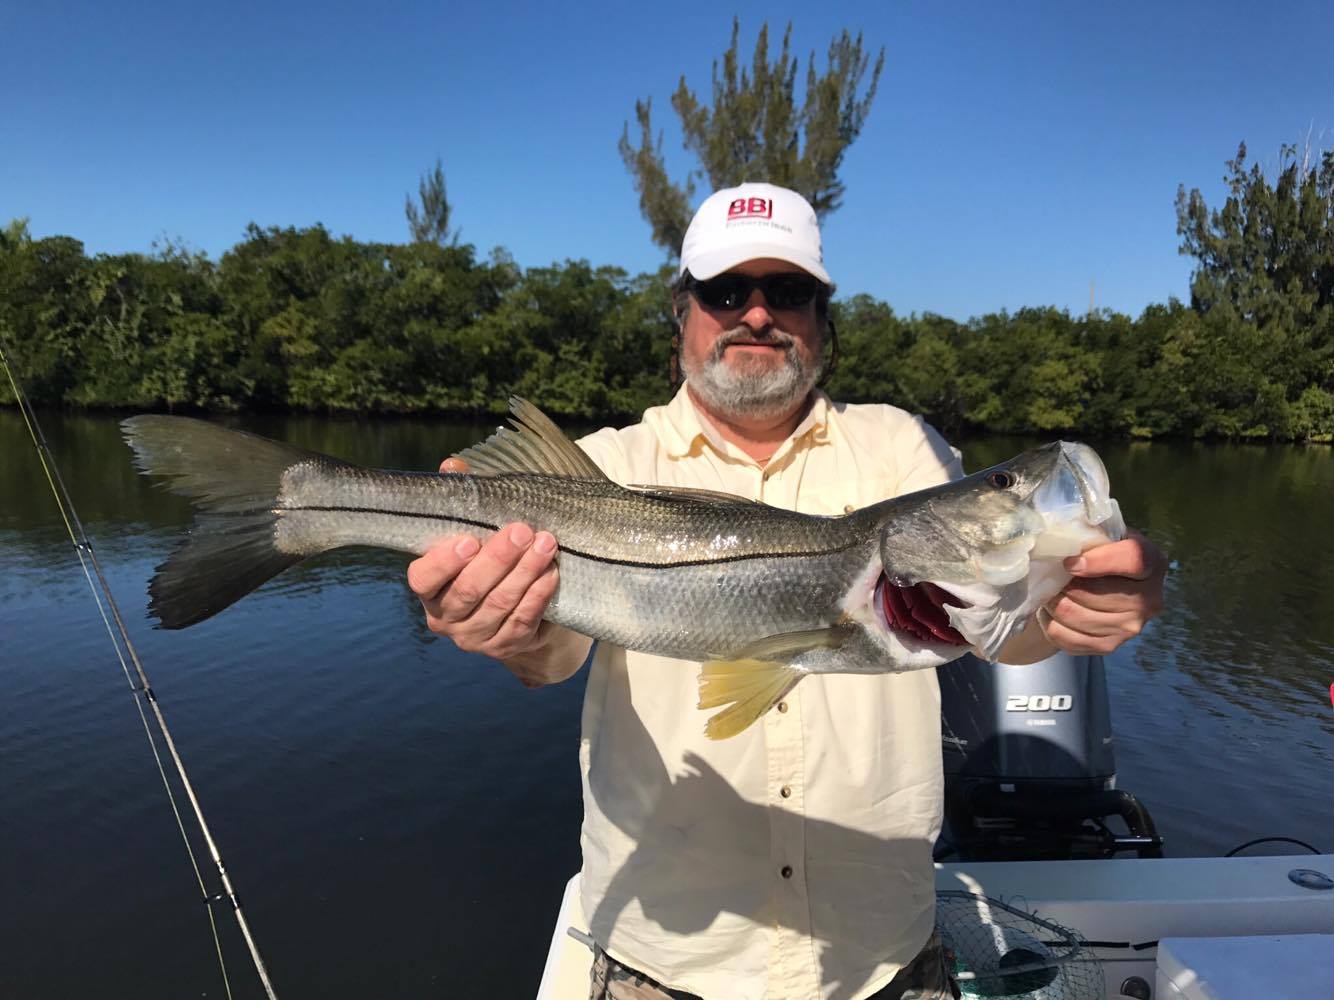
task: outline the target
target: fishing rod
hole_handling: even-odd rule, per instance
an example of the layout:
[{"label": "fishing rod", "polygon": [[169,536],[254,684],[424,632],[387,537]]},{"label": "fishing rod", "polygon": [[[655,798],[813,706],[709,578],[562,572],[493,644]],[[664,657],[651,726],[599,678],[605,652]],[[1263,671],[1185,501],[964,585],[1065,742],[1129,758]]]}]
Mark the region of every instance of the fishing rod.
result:
[{"label": "fishing rod", "polygon": [[[21,388],[2,346],[0,346],[0,366],[4,369],[72,543],[126,679],[134,698],[147,738],[204,901],[227,998],[233,998],[212,905],[226,898],[229,903],[268,999],[277,1000],[277,996],[220,853],[141,660],[135,648],[87,534],[79,518],[33,408]],[[144,706],[154,718],[160,738],[170,756],[220,880],[222,891],[211,895],[205,882],[149,721]],[[132,662],[135,676],[129,671]]]}]

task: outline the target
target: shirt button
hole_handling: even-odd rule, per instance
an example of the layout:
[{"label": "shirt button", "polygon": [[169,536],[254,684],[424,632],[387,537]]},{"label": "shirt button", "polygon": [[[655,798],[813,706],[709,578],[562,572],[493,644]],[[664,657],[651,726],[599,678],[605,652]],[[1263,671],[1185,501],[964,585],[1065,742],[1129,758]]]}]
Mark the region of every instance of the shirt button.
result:
[{"label": "shirt button", "polygon": [[793,792],[789,786],[784,785],[780,790],[780,795],[784,798],[789,798]]},{"label": "shirt button", "polygon": [[791,866],[783,866],[780,872],[781,876],[785,879],[790,879],[793,874],[793,870]]},{"label": "shirt button", "polygon": [[777,710],[781,713],[786,713],[788,710],[788,704],[784,701],[780,701],[777,705]]},{"label": "shirt button", "polygon": [[848,514],[852,513],[855,509],[854,505],[850,504],[846,504],[844,508],[844,513]]}]

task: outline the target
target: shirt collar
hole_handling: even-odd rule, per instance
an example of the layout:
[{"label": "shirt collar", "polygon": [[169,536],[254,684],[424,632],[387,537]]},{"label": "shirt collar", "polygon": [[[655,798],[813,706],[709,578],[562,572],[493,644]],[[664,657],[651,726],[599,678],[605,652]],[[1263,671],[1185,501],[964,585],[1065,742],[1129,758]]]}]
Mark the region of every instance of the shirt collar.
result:
[{"label": "shirt collar", "polygon": [[[714,428],[699,412],[683,383],[672,400],[665,406],[648,411],[644,419],[652,426],[670,458],[677,459],[686,457],[703,444],[707,444],[723,456],[751,461],[737,449],[720,438]],[[778,458],[793,447],[806,435],[810,435],[812,443],[824,443],[828,437],[828,424],[831,405],[827,394],[817,389],[813,391],[813,402],[807,414],[775,453],[773,458]]]}]

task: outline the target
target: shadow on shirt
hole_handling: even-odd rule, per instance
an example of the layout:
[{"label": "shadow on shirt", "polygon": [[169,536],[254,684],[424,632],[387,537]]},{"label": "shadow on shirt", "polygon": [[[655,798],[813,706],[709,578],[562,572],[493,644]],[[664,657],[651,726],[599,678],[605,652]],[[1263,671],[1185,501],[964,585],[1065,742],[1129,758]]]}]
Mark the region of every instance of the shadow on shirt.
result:
[{"label": "shadow on shirt", "polygon": [[[598,807],[634,845],[616,870],[589,917],[591,936],[633,965],[637,952],[652,975],[655,955],[664,955],[663,965],[694,972],[715,968],[738,954],[759,926],[788,928],[811,939],[811,945],[793,944],[804,962],[814,949],[823,991],[832,997],[848,997],[868,982],[877,965],[886,960],[906,965],[923,945],[933,926],[935,901],[930,840],[881,838],[823,819],[779,814],[779,807],[745,801],[716,769],[696,753],[685,754],[679,775],[671,776],[637,715],[629,711],[616,720],[619,747],[625,751],[625,735],[644,742],[627,755],[637,767],[614,778],[628,794],[597,797],[598,780],[591,782]],[[645,918],[633,939],[616,928],[622,912],[636,900]],[[807,886],[839,885],[839,898],[808,897]],[[585,826],[585,856],[607,849],[589,835]],[[894,809],[893,798],[863,808]],[[691,935],[688,943],[656,933],[659,927],[670,935]],[[817,857],[808,848],[820,844]]]}]

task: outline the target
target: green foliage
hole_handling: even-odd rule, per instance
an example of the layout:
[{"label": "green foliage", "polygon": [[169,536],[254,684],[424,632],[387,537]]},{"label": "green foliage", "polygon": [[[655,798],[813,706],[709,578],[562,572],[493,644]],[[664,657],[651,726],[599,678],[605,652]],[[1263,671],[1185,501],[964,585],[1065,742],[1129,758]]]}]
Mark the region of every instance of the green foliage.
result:
[{"label": "green foliage", "polygon": [[519,393],[551,413],[589,418],[611,414],[630,415],[666,397],[671,320],[664,283],[646,276],[631,279],[620,268],[593,268],[585,261],[571,261],[562,266],[531,269],[485,322],[490,347],[489,384],[505,386],[505,393],[493,392],[486,404],[494,412],[504,412],[508,393]]},{"label": "green foliage", "polygon": [[691,203],[695,193],[694,178],[688,175],[680,185],[672,181],[666,169],[662,148],[662,134],[654,138],[651,122],[651,99],[636,101],[635,114],[640,134],[638,147],[630,145],[628,123],[618,144],[621,156],[634,180],[636,191],[639,196],[641,213],[650,224],[653,241],[672,255],[678,254],[691,218]]},{"label": "green foliage", "polygon": [[[62,236],[35,241],[26,238],[26,228],[15,241],[6,240],[0,263],[0,338],[34,401],[60,401],[79,360],[78,346],[87,327],[88,297],[84,288],[89,265],[80,242]],[[12,225],[8,231],[19,236],[20,227]],[[9,388],[6,384],[2,390],[8,398]]]},{"label": "green foliage", "polygon": [[1326,152],[1314,164],[1309,153],[1299,158],[1297,146],[1283,146],[1276,179],[1272,184],[1257,164],[1246,169],[1247,149],[1242,143],[1235,159],[1227,161],[1228,196],[1221,210],[1210,211],[1198,189],[1179,188],[1177,198],[1178,234],[1182,237],[1181,252],[1195,257],[1198,263],[1192,282],[1192,298],[1198,310],[1230,309],[1241,318],[1261,328],[1275,322],[1288,330],[1321,328],[1334,306],[1334,152]]},{"label": "green foliage", "polygon": [[[435,412],[500,415],[512,393],[522,394],[556,416],[583,420],[628,418],[667,397],[672,325],[667,292],[672,268],[638,276],[579,260],[523,271],[500,250],[479,261],[473,247],[429,239],[397,246],[335,237],[323,228],[248,228],[244,238],[215,263],[170,244],[157,253],[89,256],[68,236],[34,240],[21,219],[0,230],[0,337],[35,403],[48,405],[219,410],[262,408],[349,412]],[[1137,318],[1106,312],[1077,317],[1049,307],[986,315],[963,323],[932,314],[901,317],[887,304],[864,294],[830,304],[842,351],[827,388],[834,397],[854,402],[891,402],[924,415],[948,434],[972,430],[1071,435],[1334,441],[1334,361],[1331,354],[1330,225],[1334,160],[1308,170],[1286,161],[1275,186],[1239,157],[1231,163],[1232,193],[1221,211],[1209,213],[1197,191],[1178,200],[1184,244],[1201,261],[1193,282],[1193,304],[1152,305]]]},{"label": "green foliage", "polygon": [[1202,393],[1188,402],[1197,420],[1196,433],[1327,440],[1332,430],[1325,405],[1334,389],[1334,151],[1318,155],[1292,144],[1282,147],[1273,181],[1256,164],[1247,168],[1245,143],[1227,164],[1228,195],[1221,209],[1210,210],[1198,189],[1178,189],[1177,214],[1182,253],[1197,258],[1191,286],[1193,307],[1209,321],[1205,329],[1174,345],[1174,350],[1191,351],[1191,386]]},{"label": "green foliage", "polygon": [[[711,106],[701,103],[682,76],[671,100],[681,124],[685,148],[695,155],[712,190],[749,181],[767,181],[797,190],[809,200],[820,218],[839,208],[845,188],[837,176],[847,149],[859,135],[873,101],[884,62],[883,48],[872,65],[859,33],[854,39],[846,30],[830,42],[825,70],[817,73],[813,51],[809,58],[802,101],[796,95],[798,60],[791,52],[791,24],[785,30],[777,59],[769,60],[767,23],[761,26],[749,70],[743,68],[739,45],[739,21],[734,19],[730,46],[713,69]],[[655,139],[651,123],[651,101],[636,101],[635,114],[639,132],[639,145],[632,145],[628,123],[617,146],[625,164],[634,179],[642,213],[651,226],[654,241],[672,255],[677,253],[689,221],[695,181],[689,174],[681,184],[673,181],[666,170],[660,133]]]},{"label": "green foliage", "polygon": [[1050,308],[988,315],[963,324],[931,314],[899,319],[882,303],[860,295],[833,308],[843,354],[828,387],[834,397],[854,401],[888,401],[925,415],[948,434],[966,430],[1121,437],[1176,437],[1334,441],[1334,393],[1313,383],[1294,391],[1280,361],[1294,350],[1288,338],[1272,328],[1263,331],[1227,312],[1200,313],[1175,301],[1148,309],[1137,319],[1109,312],[1080,317]]},{"label": "green foliage", "polygon": [[441,162],[438,158],[431,173],[423,175],[419,183],[419,205],[414,203],[409,195],[405,200],[405,213],[413,243],[457,244],[460,234],[458,230],[451,230],[449,225],[452,207],[446,196],[446,184]]},{"label": "green foliage", "polygon": [[155,257],[134,254],[88,258],[77,241],[61,237],[32,242],[16,223],[0,246],[0,332],[35,403],[86,407],[231,410],[243,407],[352,412],[504,413],[510,394],[520,392],[554,414],[589,419],[604,415],[628,416],[666,397],[671,322],[664,275],[628,277],[623,270],[575,262],[523,272],[501,252],[479,262],[472,247],[428,242],[397,245],[338,240],[320,225],[306,229],[249,227],[245,238],[214,263],[171,246]]},{"label": "green foliage", "polygon": [[8,252],[15,252],[32,241],[28,229],[28,218],[18,218],[10,221],[4,229],[0,229],[0,254]]}]

